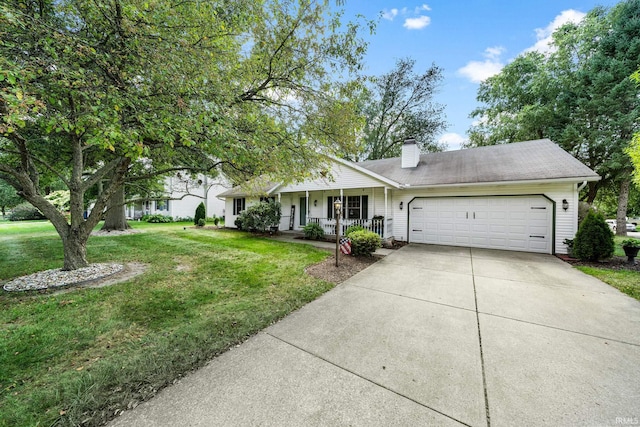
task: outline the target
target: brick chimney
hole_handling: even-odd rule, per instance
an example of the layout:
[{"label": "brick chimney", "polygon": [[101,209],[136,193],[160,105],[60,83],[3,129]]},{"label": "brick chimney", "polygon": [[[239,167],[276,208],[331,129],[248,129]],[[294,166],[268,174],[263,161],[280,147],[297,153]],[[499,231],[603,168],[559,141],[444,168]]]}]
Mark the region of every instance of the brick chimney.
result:
[{"label": "brick chimney", "polygon": [[414,138],[410,138],[405,140],[402,147],[401,168],[414,168],[418,165],[420,158],[420,151],[417,143]]}]

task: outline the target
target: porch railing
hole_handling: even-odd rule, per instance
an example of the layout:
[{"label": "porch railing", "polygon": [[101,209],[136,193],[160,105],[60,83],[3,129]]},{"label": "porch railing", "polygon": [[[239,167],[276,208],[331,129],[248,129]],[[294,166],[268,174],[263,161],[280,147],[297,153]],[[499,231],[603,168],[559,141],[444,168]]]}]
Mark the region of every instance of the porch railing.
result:
[{"label": "porch railing", "polygon": [[[376,233],[382,237],[380,238],[385,238],[385,218],[373,218],[371,219],[341,219],[340,222],[341,235],[343,235],[348,227],[355,225],[361,226],[365,229]],[[336,219],[323,218],[309,217],[307,222],[319,224],[327,235],[336,235]],[[392,219],[386,219],[388,229],[390,233],[392,223]]]}]

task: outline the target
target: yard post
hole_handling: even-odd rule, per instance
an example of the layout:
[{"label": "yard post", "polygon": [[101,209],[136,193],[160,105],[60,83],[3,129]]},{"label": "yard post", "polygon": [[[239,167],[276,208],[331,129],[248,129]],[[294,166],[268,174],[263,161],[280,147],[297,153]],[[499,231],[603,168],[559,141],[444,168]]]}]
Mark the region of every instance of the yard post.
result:
[{"label": "yard post", "polygon": [[335,259],[335,266],[338,267],[339,254],[340,236],[340,225],[341,207],[342,203],[340,199],[336,199],[334,203],[336,222],[336,236]]}]

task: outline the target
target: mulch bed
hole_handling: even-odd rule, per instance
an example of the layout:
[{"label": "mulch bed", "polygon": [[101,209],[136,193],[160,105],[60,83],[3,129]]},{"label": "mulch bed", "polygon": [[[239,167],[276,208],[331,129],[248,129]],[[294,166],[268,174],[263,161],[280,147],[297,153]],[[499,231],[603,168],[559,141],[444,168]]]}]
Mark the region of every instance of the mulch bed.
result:
[{"label": "mulch bed", "polygon": [[629,264],[626,257],[615,256],[608,260],[601,261],[595,262],[583,261],[563,255],[557,256],[572,265],[579,266],[585,266],[604,269],[637,271],[640,272],[640,263],[636,262],[635,264]]},{"label": "mulch bed", "polygon": [[364,257],[357,257],[349,255],[345,255],[340,253],[338,261],[338,267],[335,266],[335,257],[332,256],[321,262],[308,267],[305,271],[310,275],[328,282],[337,284],[342,282],[362,270],[383,258],[378,256]]}]

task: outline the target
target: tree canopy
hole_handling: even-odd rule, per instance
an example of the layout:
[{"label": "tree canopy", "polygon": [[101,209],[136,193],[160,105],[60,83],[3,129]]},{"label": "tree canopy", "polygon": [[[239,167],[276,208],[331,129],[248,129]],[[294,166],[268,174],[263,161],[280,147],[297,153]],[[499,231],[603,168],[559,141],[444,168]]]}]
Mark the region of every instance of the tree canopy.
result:
[{"label": "tree canopy", "polygon": [[[341,25],[338,14],[332,14],[326,1],[298,0],[269,1],[227,0],[188,2],[118,0],[86,2],[78,0],[7,1],[0,9],[0,175],[53,223],[64,242],[66,270],[86,265],[85,242],[110,200],[144,158],[138,179],[199,165],[204,171],[222,166],[230,176],[267,174],[289,180],[308,176],[310,163],[316,165],[323,160],[322,154],[350,150],[347,139],[356,117],[348,96],[349,84],[332,84],[338,73],[348,76],[359,69],[366,45],[358,38],[358,24]],[[40,178],[55,175],[70,190],[70,223],[45,197]],[[97,197],[91,215],[84,221],[85,194],[102,181],[107,184]]]},{"label": "tree canopy", "polygon": [[415,59],[405,58],[397,61],[393,70],[380,76],[371,77],[370,82],[360,94],[359,102],[365,122],[361,133],[358,137],[358,150],[355,155],[344,156],[353,160],[372,160],[399,156],[403,142],[409,138],[415,138],[423,152],[442,151],[445,147],[435,141],[435,136],[446,128],[443,111],[444,107],[434,102],[433,98],[443,78],[441,69],[434,64],[421,74],[414,71]]},{"label": "tree canopy", "polygon": [[609,9],[595,8],[579,23],[566,24],[554,33],[550,54],[533,52],[525,53],[506,66],[499,74],[488,79],[479,86],[477,99],[484,104],[471,114],[478,122],[469,130],[470,146],[476,146],[521,141],[531,139],[550,138],[594,170],[603,178],[600,182],[590,183],[586,201],[591,203],[596,198],[598,188],[615,185],[621,198],[619,205],[623,205],[629,182],[630,162],[625,150],[639,125],[640,103],[636,89],[629,77],[637,68],[640,59],[640,0],[626,0]]}]

